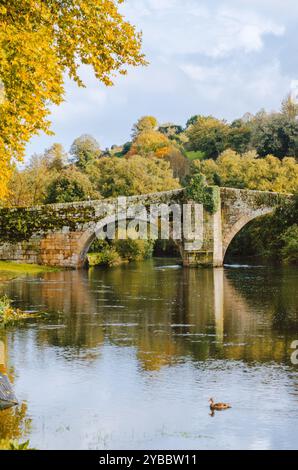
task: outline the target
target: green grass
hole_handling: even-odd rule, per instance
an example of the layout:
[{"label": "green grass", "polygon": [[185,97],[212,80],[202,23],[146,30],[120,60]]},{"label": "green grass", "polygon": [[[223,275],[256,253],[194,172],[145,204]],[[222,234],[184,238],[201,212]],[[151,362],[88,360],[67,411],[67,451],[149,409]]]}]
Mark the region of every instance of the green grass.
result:
[{"label": "green grass", "polygon": [[52,272],[57,271],[60,269],[58,268],[45,266],[34,264],[22,264],[11,262],[4,261],[0,261],[0,271],[12,273],[27,274],[25,273],[33,274],[37,274],[43,272]]},{"label": "green grass", "polygon": [[189,151],[185,152],[188,159],[192,161],[195,160],[201,160],[203,159],[205,155],[204,152],[200,151]]}]

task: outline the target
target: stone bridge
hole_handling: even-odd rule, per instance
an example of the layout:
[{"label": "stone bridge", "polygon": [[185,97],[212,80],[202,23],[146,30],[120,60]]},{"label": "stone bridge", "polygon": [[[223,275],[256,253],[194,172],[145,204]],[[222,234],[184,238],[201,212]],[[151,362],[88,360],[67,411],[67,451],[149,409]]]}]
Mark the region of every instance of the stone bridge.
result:
[{"label": "stone bridge", "polygon": [[[94,239],[99,226],[105,226],[117,201],[114,199],[38,206],[30,208],[0,208],[0,260],[14,261],[21,263],[30,263],[69,268],[80,268],[85,265],[87,252]],[[209,213],[205,208],[200,215],[203,221],[202,245],[198,248],[194,243],[192,249],[191,240],[182,239],[178,241],[183,264],[187,266],[222,266],[227,249],[233,238],[247,223],[256,218],[272,212],[284,201],[290,199],[292,195],[282,195],[277,193],[245,190],[225,188],[220,188],[218,210],[213,214]],[[142,205],[148,208],[152,204],[182,205],[190,202],[194,206],[194,201],[187,201],[185,191],[178,190],[131,197],[126,198],[127,207],[132,209]]]}]

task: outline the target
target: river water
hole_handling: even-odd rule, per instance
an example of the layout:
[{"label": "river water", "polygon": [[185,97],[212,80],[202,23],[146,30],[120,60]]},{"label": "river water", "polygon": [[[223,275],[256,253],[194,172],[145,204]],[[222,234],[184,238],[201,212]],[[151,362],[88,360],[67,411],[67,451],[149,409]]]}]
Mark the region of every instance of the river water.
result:
[{"label": "river water", "polygon": [[[298,339],[298,271],[291,268],[233,265],[220,269],[184,269],[170,259],[155,259],[105,270],[67,271],[25,276],[0,284],[0,295],[6,294],[15,301],[15,305],[25,310],[49,312],[46,319],[32,319],[23,324],[0,331],[2,366],[8,373],[20,403],[18,408],[0,411],[0,438],[30,439],[31,447],[41,449],[298,449],[298,366],[291,363],[292,342]],[[231,403],[231,409],[210,415],[208,401],[209,397]]]}]

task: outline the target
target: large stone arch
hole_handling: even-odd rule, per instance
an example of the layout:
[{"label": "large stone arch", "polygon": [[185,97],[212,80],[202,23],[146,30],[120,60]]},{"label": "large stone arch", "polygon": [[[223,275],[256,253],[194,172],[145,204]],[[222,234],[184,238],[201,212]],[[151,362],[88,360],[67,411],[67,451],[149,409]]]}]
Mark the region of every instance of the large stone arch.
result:
[{"label": "large stone arch", "polygon": [[[74,254],[77,260],[77,267],[82,267],[86,264],[86,260],[88,252],[93,242],[96,240],[98,231],[103,228],[110,224],[116,223],[116,227],[120,219],[111,220],[111,216],[107,216],[98,221],[97,223],[85,232],[83,232],[77,242],[76,248]],[[170,225],[169,235],[169,239],[173,240],[174,243],[177,247],[180,254],[181,260],[183,259],[183,245],[182,241],[176,240],[173,237],[172,225]],[[128,224],[130,221],[141,222],[147,224],[149,230],[149,222],[148,217],[144,218],[140,218],[131,216],[132,217],[126,216],[120,220],[125,220]],[[155,228],[158,232],[160,228],[159,224],[160,217],[157,224],[151,223]]]}]

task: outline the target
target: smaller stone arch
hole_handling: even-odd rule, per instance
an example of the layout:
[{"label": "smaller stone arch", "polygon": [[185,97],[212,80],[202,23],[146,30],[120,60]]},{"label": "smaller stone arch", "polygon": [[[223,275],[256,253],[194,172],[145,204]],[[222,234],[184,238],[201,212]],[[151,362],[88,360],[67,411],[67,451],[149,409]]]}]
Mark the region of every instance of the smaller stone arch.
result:
[{"label": "smaller stone arch", "polygon": [[292,200],[293,196],[289,194],[281,194],[273,192],[252,190],[237,189],[231,188],[220,188],[221,198],[222,228],[222,262],[230,244],[239,231],[246,225],[253,220],[257,218],[274,212],[282,203]]},{"label": "smaller stone arch", "polygon": [[223,233],[223,259],[224,259],[227,251],[232,241],[235,237],[242,229],[245,226],[250,222],[255,219],[269,214],[274,212],[276,208],[265,208],[250,214],[245,214],[240,217],[229,229]]}]

